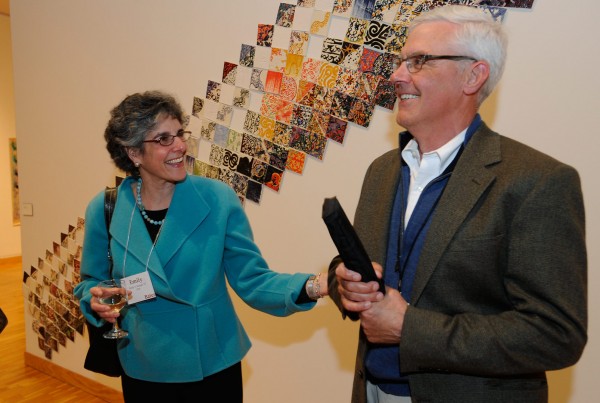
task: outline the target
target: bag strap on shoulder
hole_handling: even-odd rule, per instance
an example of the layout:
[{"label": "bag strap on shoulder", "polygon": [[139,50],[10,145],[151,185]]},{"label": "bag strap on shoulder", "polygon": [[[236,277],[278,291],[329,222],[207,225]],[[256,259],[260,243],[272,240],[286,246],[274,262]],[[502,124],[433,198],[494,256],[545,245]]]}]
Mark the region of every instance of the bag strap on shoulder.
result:
[{"label": "bag strap on shoulder", "polygon": [[117,196],[117,187],[106,187],[105,191],[104,204],[104,211],[105,221],[108,238],[108,258],[110,262],[110,274],[112,278],[112,256],[110,248],[111,235],[110,232],[110,224],[112,216],[116,202]]}]

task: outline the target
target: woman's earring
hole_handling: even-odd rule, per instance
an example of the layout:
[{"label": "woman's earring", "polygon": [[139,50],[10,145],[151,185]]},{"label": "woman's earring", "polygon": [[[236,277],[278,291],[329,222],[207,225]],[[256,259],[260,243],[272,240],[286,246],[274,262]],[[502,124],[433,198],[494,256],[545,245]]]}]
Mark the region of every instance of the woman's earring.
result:
[{"label": "woman's earring", "polygon": [[135,162],[134,164],[137,169],[140,165],[140,163],[139,162]]}]

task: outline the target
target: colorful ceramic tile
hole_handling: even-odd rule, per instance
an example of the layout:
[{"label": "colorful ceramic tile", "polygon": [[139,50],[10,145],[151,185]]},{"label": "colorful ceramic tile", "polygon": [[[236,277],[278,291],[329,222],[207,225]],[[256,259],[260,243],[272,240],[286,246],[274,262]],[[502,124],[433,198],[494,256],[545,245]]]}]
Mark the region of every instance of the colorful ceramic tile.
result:
[{"label": "colorful ceramic tile", "polygon": [[319,111],[313,111],[309,125],[307,129],[311,132],[324,136],[326,135],[330,116],[328,113]]},{"label": "colorful ceramic tile", "polygon": [[267,163],[260,160],[256,158],[252,159],[252,164],[250,174],[250,178],[260,183],[264,183],[265,181],[268,165]]},{"label": "colorful ceramic tile", "polygon": [[264,161],[268,161],[268,158],[262,139],[248,134],[244,134],[242,142],[240,151],[245,154],[255,158],[258,158]]},{"label": "colorful ceramic tile", "polygon": [[199,117],[201,114],[204,107],[204,101],[202,98],[194,97],[193,102],[192,111],[192,115]]},{"label": "colorful ceramic tile", "polygon": [[348,95],[353,95],[359,79],[361,75],[360,71],[344,68],[340,68],[338,74],[336,81],[335,89]]},{"label": "colorful ceramic tile", "polygon": [[297,103],[305,106],[312,107],[314,100],[314,89],[316,85],[314,83],[300,79],[299,83],[298,90],[296,98]]},{"label": "colorful ceramic tile", "polygon": [[222,166],[234,171],[238,168],[237,167],[239,161],[240,155],[237,153],[230,150],[225,149],[224,152],[223,157]]},{"label": "colorful ceramic tile", "polygon": [[477,3],[478,4],[491,6],[498,7],[504,7],[525,8],[531,8],[535,0],[482,0]]},{"label": "colorful ceramic tile", "polygon": [[200,135],[201,139],[206,140],[210,142],[214,142],[214,136],[217,124],[215,122],[208,120],[202,120],[202,123],[200,131]]},{"label": "colorful ceramic tile", "polygon": [[393,71],[393,61],[396,56],[391,53],[383,53],[376,59],[373,65],[373,73],[380,76],[384,79],[389,79]]},{"label": "colorful ceramic tile", "polygon": [[362,72],[373,72],[375,67],[374,67],[376,60],[384,53],[374,49],[367,48],[363,48],[361,57],[359,63],[358,70]]},{"label": "colorful ceramic tile", "polygon": [[219,110],[217,112],[216,119],[221,122],[227,126],[231,125],[230,124],[233,112],[233,108],[231,105],[219,104],[220,106]]},{"label": "colorful ceramic tile", "polygon": [[237,167],[237,172],[242,175],[244,175],[248,177],[251,175],[251,171],[253,158],[249,156],[240,155],[240,158]]},{"label": "colorful ceramic tile", "polygon": [[243,44],[242,43],[240,54],[239,64],[243,66],[249,67],[253,67],[254,65],[255,47],[251,45]]},{"label": "colorful ceramic tile", "polygon": [[376,0],[374,6],[374,7],[371,19],[374,20],[390,24],[394,22],[395,17],[400,5],[404,0]]},{"label": "colorful ceramic tile", "polygon": [[280,105],[282,101],[280,98],[275,95],[266,93],[263,97],[260,110],[260,114],[263,116],[274,119],[276,115]]},{"label": "colorful ceramic tile", "polygon": [[344,42],[343,44],[340,62],[339,61],[339,66],[354,70],[358,69],[359,62],[362,55],[363,46],[356,44],[348,42]]},{"label": "colorful ceramic tile", "polygon": [[353,97],[337,90],[333,95],[331,114],[344,120],[348,119],[348,115],[354,101]]},{"label": "colorful ceramic tile", "polygon": [[221,166],[223,161],[225,149],[215,144],[211,144],[209,156],[209,163],[215,166]]},{"label": "colorful ceramic tile", "polygon": [[243,134],[232,129],[230,129],[227,141],[226,148],[230,150],[235,152],[239,152],[240,151]]},{"label": "colorful ceramic tile", "polygon": [[283,171],[274,167],[268,164],[267,167],[264,179],[264,185],[269,188],[273,190],[278,192],[280,188],[283,177]]},{"label": "colorful ceramic tile", "polygon": [[291,27],[293,22],[296,7],[292,4],[280,3],[276,19],[276,25],[284,27]]},{"label": "colorful ceramic tile", "polygon": [[348,17],[348,18],[352,16],[353,2],[353,0],[336,0],[334,1],[333,10],[333,14],[339,16],[344,17]]},{"label": "colorful ceramic tile", "polygon": [[347,31],[345,35],[345,41],[357,44],[362,44],[364,43],[367,31],[368,20],[359,19],[354,17],[350,18]]},{"label": "colorful ceramic tile", "polygon": [[249,179],[247,176],[241,175],[237,173],[234,173],[233,177],[230,181],[230,185],[243,203],[243,199],[246,197]]},{"label": "colorful ceramic tile", "polygon": [[329,88],[333,88],[336,82],[339,70],[339,66],[331,63],[322,63],[317,83],[322,86]]},{"label": "colorful ceramic tile", "polygon": [[344,120],[338,118],[334,116],[330,116],[330,118],[326,134],[326,137],[341,144],[343,143],[345,136],[347,128],[348,122]]},{"label": "colorful ceramic tile", "polygon": [[294,106],[293,102],[281,99],[279,106],[276,113],[275,119],[280,122],[287,123],[289,124],[291,121],[293,113],[293,106]]},{"label": "colorful ceramic tile", "polygon": [[263,186],[259,183],[248,179],[247,184],[246,199],[258,204],[260,202],[262,191]]},{"label": "colorful ceramic tile", "polygon": [[292,127],[288,124],[280,122],[276,122],[275,127],[273,141],[275,143],[287,147],[290,140]]},{"label": "colorful ceramic tile", "polygon": [[274,26],[269,24],[258,24],[257,36],[257,40],[256,45],[261,46],[269,47],[272,45]]},{"label": "colorful ceramic tile", "polygon": [[235,172],[229,169],[221,169],[219,173],[219,175],[218,180],[219,180],[231,186],[232,185],[235,174]]},{"label": "colorful ceramic tile", "polygon": [[302,66],[304,58],[302,54],[295,54],[288,52],[286,63],[285,73],[287,76],[296,77],[296,78],[300,77],[302,70]]},{"label": "colorful ceramic tile", "polygon": [[253,68],[252,73],[250,85],[250,89],[259,91],[264,92],[266,84],[266,79],[268,70]]},{"label": "colorful ceramic tile", "polygon": [[338,64],[341,59],[343,42],[341,39],[331,38],[329,37],[324,40],[322,49],[321,53],[321,57],[324,61],[335,64]]},{"label": "colorful ceramic tile", "polygon": [[311,8],[315,6],[315,1],[317,0],[298,0],[297,3],[298,6],[307,8]]},{"label": "colorful ceramic tile", "polygon": [[283,99],[288,101],[292,101],[295,99],[298,87],[298,83],[296,78],[284,74],[282,78],[282,84],[280,90],[279,96]]},{"label": "colorful ceramic tile", "polygon": [[365,39],[365,45],[381,50],[385,49],[385,45],[390,35],[390,31],[391,27],[390,24],[383,23],[378,21],[370,21]]},{"label": "colorful ceramic tile", "polygon": [[225,62],[224,61],[224,66],[222,76],[222,82],[228,84],[235,85],[236,75],[237,69],[237,65],[233,63]]},{"label": "colorful ceramic tile", "polygon": [[353,8],[352,13],[352,17],[367,20],[371,20],[374,10],[375,0],[354,0]]},{"label": "colorful ceramic tile", "polygon": [[323,112],[329,113],[332,104],[332,100],[333,94],[335,90],[319,85],[315,85],[314,94],[313,109]]},{"label": "colorful ceramic tile", "polygon": [[356,99],[352,105],[351,109],[348,115],[348,120],[354,123],[364,127],[368,127],[370,123],[372,116],[374,107],[372,103],[361,101],[363,100]]},{"label": "colorful ceramic tile", "polygon": [[233,107],[232,106],[212,101],[207,99],[204,103],[203,116],[211,120],[216,121],[222,124],[229,125],[230,123],[233,111]]},{"label": "colorful ceramic tile", "polygon": [[292,137],[290,147],[300,150],[313,157],[322,160],[323,158],[327,142],[327,138],[321,135],[303,130],[299,128],[294,128],[292,131]]},{"label": "colorful ceramic tile", "polygon": [[323,62],[324,61],[312,58],[306,58],[303,62],[302,72],[301,75],[301,79],[311,82],[316,83],[318,79],[320,68]]},{"label": "colorful ceramic tile", "polygon": [[390,34],[385,45],[385,51],[395,54],[400,54],[401,51],[406,41],[408,28],[404,25],[399,24],[391,25]]},{"label": "colorful ceramic tile", "polygon": [[247,107],[249,103],[250,96],[250,92],[249,90],[244,88],[236,87],[234,91],[233,106],[241,108],[247,108]]},{"label": "colorful ceramic tile", "polygon": [[277,48],[272,48],[271,51],[269,70],[280,72],[284,72],[285,70],[287,56],[287,52],[285,49]]},{"label": "colorful ceramic tile", "polygon": [[282,81],[283,73],[269,70],[266,75],[265,92],[276,94],[279,94]]},{"label": "colorful ceramic tile", "polygon": [[306,138],[309,133],[308,131],[299,127],[292,126],[292,129],[290,138],[289,147],[296,150],[306,152],[307,147],[306,142]]},{"label": "colorful ceramic tile", "polygon": [[311,107],[303,106],[305,105],[295,104],[294,107],[291,122],[292,125],[300,127],[304,129],[308,127],[313,110]]},{"label": "colorful ceramic tile", "polygon": [[185,170],[188,174],[192,174],[194,169],[196,159],[194,157],[187,155],[185,155],[184,158],[184,166]]},{"label": "colorful ceramic tile", "polygon": [[312,21],[310,29],[310,34],[321,36],[326,36],[328,31],[329,23],[331,15],[331,12],[322,10],[314,10],[313,15]]},{"label": "colorful ceramic tile", "polygon": [[288,148],[281,145],[275,143],[271,141],[265,140],[264,142],[269,158],[268,163],[276,168],[280,170],[284,170],[285,168],[288,155]]},{"label": "colorful ceramic tile", "polygon": [[274,132],[275,120],[261,115],[258,133],[258,136],[262,138],[269,139],[269,140],[273,138],[274,136]]},{"label": "colorful ceramic tile", "polygon": [[288,158],[286,164],[286,170],[297,173],[298,174],[302,174],[304,169],[306,158],[306,154],[298,150],[289,149]]},{"label": "colorful ceramic tile", "polygon": [[220,101],[220,98],[221,84],[217,82],[210,80],[207,82],[206,99],[209,99],[213,101],[218,102]]},{"label": "colorful ceramic tile", "polygon": [[251,134],[256,134],[258,131],[258,129],[260,121],[260,116],[258,113],[251,111],[247,111],[244,123],[244,127],[243,127],[245,131]]},{"label": "colorful ceramic tile", "polygon": [[229,132],[229,128],[226,126],[219,124],[217,124],[215,128],[214,143],[224,148],[226,147]]},{"label": "colorful ceramic tile", "polygon": [[506,14],[507,8],[506,8],[487,6],[482,5],[478,7],[490,14],[495,21],[502,23]]},{"label": "colorful ceramic tile", "polygon": [[393,110],[395,103],[397,97],[396,96],[394,85],[391,81],[383,79],[379,82],[374,100],[375,105],[380,106],[389,110]]},{"label": "colorful ceramic tile", "polygon": [[381,77],[369,72],[366,72],[361,74],[356,85],[354,93],[355,97],[369,103],[373,103],[378,87],[379,82],[381,79]]},{"label": "colorful ceramic tile", "polygon": [[198,156],[198,151],[199,147],[200,139],[192,136],[186,141],[187,149],[186,154],[192,157],[197,158]]},{"label": "colorful ceramic tile", "polygon": [[205,162],[199,160],[195,160],[194,163],[193,174],[199,176],[216,179],[218,178],[219,168],[216,166],[211,165]]},{"label": "colorful ceramic tile", "polygon": [[300,31],[292,31],[290,41],[288,52],[292,54],[304,56],[306,54],[308,47],[309,36],[308,32]]}]

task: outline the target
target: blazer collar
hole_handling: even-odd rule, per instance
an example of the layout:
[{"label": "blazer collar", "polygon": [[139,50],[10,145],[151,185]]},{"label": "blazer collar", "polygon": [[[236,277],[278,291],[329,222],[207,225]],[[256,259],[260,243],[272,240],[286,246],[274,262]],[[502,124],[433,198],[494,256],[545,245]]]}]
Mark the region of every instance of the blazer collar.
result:
[{"label": "blazer collar", "polygon": [[209,213],[210,207],[188,177],[176,185],[174,194],[155,246],[151,254],[153,244],[149,236],[142,217],[137,209],[131,185],[134,179],[127,177],[120,186],[116,209],[112,218],[119,223],[113,230],[113,240],[127,250],[126,266],[132,270],[127,270],[127,275],[142,272],[146,269],[146,263],[149,271],[154,275],[152,278],[154,289],[164,295],[174,295],[168,284],[165,267],[182,246],[194,230],[199,226]]}]

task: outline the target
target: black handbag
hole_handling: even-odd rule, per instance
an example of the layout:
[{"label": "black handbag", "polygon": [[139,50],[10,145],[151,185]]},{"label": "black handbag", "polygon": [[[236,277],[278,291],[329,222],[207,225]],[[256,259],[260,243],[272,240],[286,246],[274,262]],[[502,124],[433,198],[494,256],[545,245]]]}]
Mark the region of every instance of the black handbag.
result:
[{"label": "black handbag", "polygon": [[[89,337],[89,347],[84,364],[85,369],[113,377],[118,377],[122,375],[123,371],[117,352],[117,340],[104,338],[103,334],[112,328],[112,324],[107,322],[102,327],[97,327],[86,321],[86,325]],[[108,236],[108,257],[110,264],[110,273],[112,278],[113,263],[110,248],[110,241],[111,237],[109,227],[117,196],[117,187],[107,187],[105,191],[104,207],[105,219]]]}]

